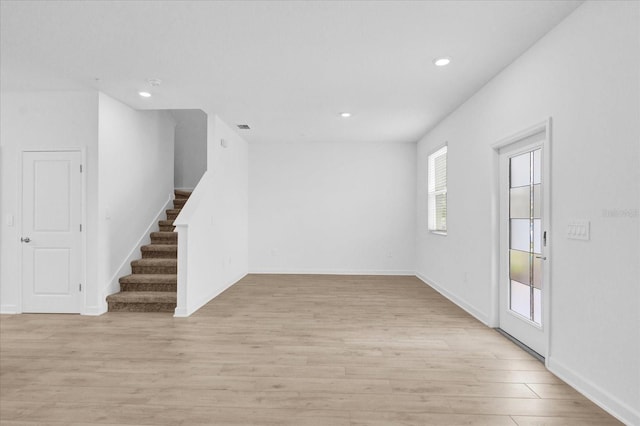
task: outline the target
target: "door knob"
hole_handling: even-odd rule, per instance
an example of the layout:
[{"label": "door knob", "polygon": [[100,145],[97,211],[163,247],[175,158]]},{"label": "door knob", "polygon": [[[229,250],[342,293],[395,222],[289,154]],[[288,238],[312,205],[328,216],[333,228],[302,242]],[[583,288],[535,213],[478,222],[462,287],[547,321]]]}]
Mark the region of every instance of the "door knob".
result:
[{"label": "door knob", "polygon": [[27,238],[21,238],[21,242],[28,243],[31,241],[29,237],[25,237]]},{"label": "door knob", "polygon": [[547,259],[545,255],[545,257],[541,256],[534,256],[539,259],[545,260]]}]

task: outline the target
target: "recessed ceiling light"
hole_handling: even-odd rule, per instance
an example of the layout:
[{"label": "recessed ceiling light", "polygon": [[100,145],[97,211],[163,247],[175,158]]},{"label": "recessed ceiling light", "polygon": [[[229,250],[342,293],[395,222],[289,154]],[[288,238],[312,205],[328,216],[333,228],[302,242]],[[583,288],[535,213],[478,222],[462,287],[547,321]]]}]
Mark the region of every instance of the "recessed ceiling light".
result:
[{"label": "recessed ceiling light", "polygon": [[139,94],[141,97],[148,98],[152,96],[151,93],[144,91],[140,91]]},{"label": "recessed ceiling light", "polygon": [[441,67],[445,66],[450,64],[451,60],[451,58],[449,57],[442,57],[438,58],[435,58],[433,62],[436,66]]},{"label": "recessed ceiling light", "polygon": [[352,114],[348,112],[344,112],[340,113],[340,116],[344,118],[348,118],[351,117]]}]

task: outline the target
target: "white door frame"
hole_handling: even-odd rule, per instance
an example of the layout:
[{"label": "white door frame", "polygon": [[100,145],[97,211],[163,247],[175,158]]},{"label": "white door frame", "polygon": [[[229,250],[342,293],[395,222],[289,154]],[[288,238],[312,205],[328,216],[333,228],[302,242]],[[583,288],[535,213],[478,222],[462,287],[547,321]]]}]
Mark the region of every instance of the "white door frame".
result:
[{"label": "white door frame", "polygon": [[[501,233],[500,220],[500,150],[510,145],[515,144],[537,134],[544,132],[543,149],[543,164],[542,177],[544,185],[543,206],[544,229],[547,233],[547,242],[550,240],[552,226],[551,207],[551,155],[552,141],[551,132],[552,118],[548,118],[532,126],[512,135],[502,139],[491,145],[492,151],[492,175],[493,180],[492,201],[492,246],[491,283],[491,308],[489,322],[490,327],[497,328],[500,324],[500,283],[501,279],[500,256]],[[550,351],[551,333],[551,300],[550,296],[551,290],[551,244],[547,243],[544,251],[546,259],[543,270],[543,281],[546,291],[543,292],[543,311],[542,315],[543,327],[547,329],[546,353],[541,354],[545,359],[545,363],[548,363]]]},{"label": "white door frame", "polygon": [[[22,149],[20,152],[20,162],[18,176],[19,202],[17,210],[18,212],[16,223],[19,235],[23,229],[23,204],[24,184],[23,180],[24,166],[24,154],[28,152],[79,152],[81,157],[81,164],[83,168],[81,175],[81,220],[83,227],[81,238],[81,242],[80,265],[81,269],[80,274],[82,281],[80,315],[86,314],[87,274],[86,262],[87,234],[87,213],[86,202],[87,198],[86,190],[87,186],[86,179],[86,151],[84,147],[43,147],[41,148],[34,148]],[[20,245],[18,245],[19,253],[19,290],[18,295],[19,302],[16,311],[18,313],[23,313],[23,273],[22,269],[23,259],[23,251]],[[16,244],[21,244],[17,240]]]}]

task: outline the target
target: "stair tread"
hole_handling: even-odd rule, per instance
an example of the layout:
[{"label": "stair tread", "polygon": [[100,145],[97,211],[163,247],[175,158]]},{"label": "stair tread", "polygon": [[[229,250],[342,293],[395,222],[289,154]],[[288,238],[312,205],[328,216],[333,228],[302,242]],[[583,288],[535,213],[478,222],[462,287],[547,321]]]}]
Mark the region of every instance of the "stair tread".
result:
[{"label": "stair tread", "polygon": [[178,198],[188,198],[192,193],[192,191],[180,190],[175,190],[174,193],[177,199]]},{"label": "stair tread", "polygon": [[181,210],[182,209],[167,209],[166,212],[168,213],[179,214]]},{"label": "stair tread", "polygon": [[158,222],[160,226],[173,226],[174,220],[161,220]]},{"label": "stair tread", "polygon": [[175,244],[149,244],[141,247],[142,252],[143,251],[176,251],[178,246]]},{"label": "stair tread", "polygon": [[142,283],[146,282],[161,283],[177,283],[177,274],[132,274],[130,275],[124,276],[119,279],[119,283]]},{"label": "stair tread", "polygon": [[177,259],[157,258],[145,258],[141,259],[135,260],[131,262],[131,266],[173,266],[177,265]]},{"label": "stair tread", "polygon": [[128,291],[126,292],[121,292],[110,295],[106,298],[108,302],[143,303],[176,303],[177,299],[177,294],[173,292],[151,291]]},{"label": "stair tread", "polygon": [[172,238],[176,237],[177,239],[177,233],[176,233],[172,231],[155,231],[157,232],[152,232],[151,235],[153,237],[168,238]]}]

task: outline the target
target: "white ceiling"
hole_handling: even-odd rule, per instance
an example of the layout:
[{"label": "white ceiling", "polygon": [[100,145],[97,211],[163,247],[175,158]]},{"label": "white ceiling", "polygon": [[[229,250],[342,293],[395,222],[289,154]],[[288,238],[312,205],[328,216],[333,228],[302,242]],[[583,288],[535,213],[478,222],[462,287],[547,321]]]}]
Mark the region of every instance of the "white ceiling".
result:
[{"label": "white ceiling", "polygon": [[[220,115],[229,125],[248,123],[252,130],[239,132],[250,142],[275,141],[291,142],[414,141],[468,98],[576,8],[580,1],[299,1],[65,1],[28,2],[1,1],[1,48],[0,65],[2,90],[40,90],[97,89],[138,109],[197,108]],[[450,66],[437,69],[431,61],[442,54],[454,58]],[[141,99],[136,92],[147,88],[154,92],[153,98]],[[148,77],[163,80],[160,88],[149,88]],[[337,115],[344,110],[354,114],[346,120]]]}]

